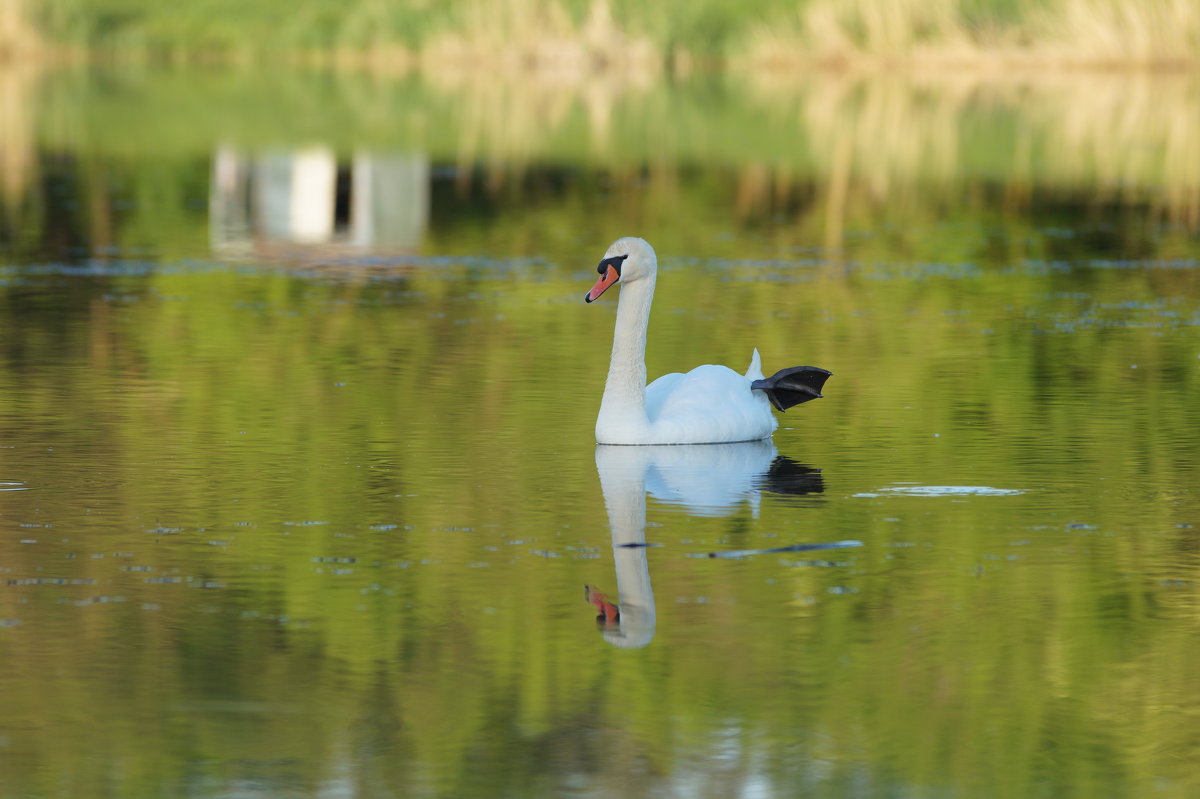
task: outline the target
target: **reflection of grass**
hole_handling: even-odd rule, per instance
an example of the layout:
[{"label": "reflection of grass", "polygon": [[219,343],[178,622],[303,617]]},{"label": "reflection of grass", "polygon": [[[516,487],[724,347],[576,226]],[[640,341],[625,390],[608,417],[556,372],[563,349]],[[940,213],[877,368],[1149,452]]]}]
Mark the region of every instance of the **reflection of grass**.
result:
[{"label": "reflection of grass", "polygon": [[0,198],[8,205],[14,204],[31,181],[34,173],[34,127],[32,115],[36,108],[31,100],[31,85],[37,81],[36,69],[13,65],[8,68],[0,68]]},{"label": "reflection of grass", "polygon": [[760,81],[752,83],[754,100],[780,123],[802,129],[815,155],[816,169],[834,185],[846,179],[861,184],[880,201],[894,200],[922,184],[946,185],[965,176],[986,177],[1007,185],[1017,199],[1037,184],[1090,186],[1097,200],[1146,200],[1193,227],[1200,224],[1200,141],[1190,120],[1200,99],[1200,84],[1193,80],[1112,75],[1002,82],[952,78],[922,81],[878,79],[821,80],[803,84]]},{"label": "reflection of grass", "polygon": [[[945,75],[915,79],[823,75],[802,82],[762,73],[752,79],[681,84],[610,75],[583,81],[524,80],[502,73],[488,82],[469,71],[440,73],[437,83],[346,76],[325,82],[282,73],[248,81],[243,75],[178,72],[114,75],[93,83],[62,74],[48,76],[36,112],[20,102],[3,122],[40,119],[35,141],[44,149],[126,159],[150,173],[150,163],[188,163],[208,158],[217,140],[244,148],[324,142],[345,156],[362,148],[423,152],[434,162],[456,164],[460,182],[482,175],[491,191],[521,192],[523,177],[535,163],[602,168],[630,187],[620,202],[631,209],[669,202],[686,170],[737,176],[731,213],[749,221],[780,209],[820,222],[826,242],[835,243],[846,230],[887,217],[929,218],[985,186],[1004,194],[986,201],[1011,209],[1029,208],[1040,191],[1068,191],[1101,203],[1149,203],[1159,215],[1195,230],[1200,224],[1200,142],[1189,114],[1200,104],[1200,82],[1183,76],[1090,75],[1003,81]],[[5,154],[28,166],[6,168],[10,205],[29,174],[29,152],[19,126],[7,131]]]}]

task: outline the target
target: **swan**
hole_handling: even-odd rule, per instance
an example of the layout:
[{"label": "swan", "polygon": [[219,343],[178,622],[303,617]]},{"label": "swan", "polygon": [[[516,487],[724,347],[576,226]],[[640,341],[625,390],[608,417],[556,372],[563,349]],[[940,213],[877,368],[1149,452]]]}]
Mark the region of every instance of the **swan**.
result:
[{"label": "swan", "polygon": [[764,379],[757,349],[744,376],[723,365],[702,365],[687,373],[670,373],[646,385],[645,355],[647,328],[657,275],[657,256],[649,243],[638,237],[623,237],[611,244],[597,268],[600,278],[585,295],[585,302],[592,303],[617,282],[621,284],[610,365],[595,429],[598,444],[638,445],[730,443],[768,439],[778,426],[770,407],[780,410],[823,396],[820,392],[831,371],[809,366],[790,367]]}]

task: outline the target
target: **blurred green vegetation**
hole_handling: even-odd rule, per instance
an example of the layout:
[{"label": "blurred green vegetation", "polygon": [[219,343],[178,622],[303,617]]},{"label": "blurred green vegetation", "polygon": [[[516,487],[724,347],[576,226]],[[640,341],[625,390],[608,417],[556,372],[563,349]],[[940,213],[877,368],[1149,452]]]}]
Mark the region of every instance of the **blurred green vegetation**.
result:
[{"label": "blurred green vegetation", "polygon": [[264,57],[369,54],[395,65],[386,55],[409,54],[430,64],[470,61],[551,65],[591,68],[599,61],[633,59],[641,69],[650,61],[688,69],[695,59],[749,61],[761,66],[868,57],[934,57],[958,61],[1021,53],[1042,61],[1106,63],[1193,63],[1200,46],[1200,14],[1189,0],[904,0],[883,4],[860,0],[759,0],[749,3],[726,0],[670,0],[650,5],[624,0],[445,0],[352,0],[334,5],[320,0],[201,0],[177,6],[146,0],[25,0],[23,9],[50,43],[123,58],[161,60],[255,60]]},{"label": "blurred green vegetation", "polygon": [[[78,201],[67,214],[57,213],[54,226],[79,225],[93,245],[111,241],[122,226],[121,241],[172,247],[163,257],[207,252],[207,232],[188,221],[207,211],[210,164],[219,145],[250,154],[322,143],[344,161],[359,152],[410,152],[453,172],[455,191],[478,186],[477,209],[493,218],[519,214],[528,202],[562,204],[559,223],[535,235],[558,248],[594,217],[578,213],[586,194],[563,197],[532,168],[536,164],[571,165],[606,175],[592,188],[646,230],[677,230],[675,216],[771,235],[777,252],[814,240],[834,251],[855,231],[889,229],[902,238],[908,226],[931,223],[965,204],[1002,217],[1028,217],[1041,192],[1072,195],[1096,214],[1144,204],[1153,217],[1170,225],[1167,250],[1178,251],[1200,225],[1200,139],[1192,133],[1190,111],[1200,104],[1200,82],[1184,77],[1089,76],[995,83],[951,78],[936,80],[816,78],[801,82],[724,78],[637,86],[619,80],[565,85],[512,81],[388,79],[317,72],[135,69],[11,74],[0,82],[0,95],[11,112],[0,121],[0,224],[8,224],[6,239],[40,249],[24,219],[45,215],[55,192],[72,192]],[[526,225],[487,225],[484,236],[508,238],[501,251],[530,246]],[[63,158],[73,165],[67,185],[46,182]],[[764,228],[759,220],[780,214],[791,223]],[[440,236],[436,213],[430,241],[461,249]]]},{"label": "blurred green vegetation", "polygon": [[[1195,796],[1198,613],[1200,268],[1193,81],[1105,76],[1025,82],[700,79],[680,86],[607,81],[561,86],[444,76],[439,82],[286,72],[133,70],[5,74],[0,283],[0,794],[79,797],[225,795],[254,788],[283,795],[556,796],[588,785],[597,795],[660,796],[689,777],[715,797],[766,784],[778,795]],[[593,627],[582,585],[613,586],[607,527],[590,438],[611,337],[612,305],[579,303],[603,246],[626,232],[649,236],[664,260],[647,361],[653,375],[711,360],[741,367],[757,345],[768,368],[804,361],[834,370],[826,399],[782,418],[780,452],[823,470],[826,494],[735,508],[727,518],[696,518],[651,501],[651,572],[659,602],[658,637],[637,653],[609,648]],[[326,143],[343,163],[359,151],[420,153],[431,162],[429,227],[411,252],[224,263],[211,252],[210,185],[216,147],[252,154]],[[844,537],[865,545],[822,566],[771,557],[732,563],[687,555]],[[1023,489],[1020,497],[857,497],[907,482]]]}]

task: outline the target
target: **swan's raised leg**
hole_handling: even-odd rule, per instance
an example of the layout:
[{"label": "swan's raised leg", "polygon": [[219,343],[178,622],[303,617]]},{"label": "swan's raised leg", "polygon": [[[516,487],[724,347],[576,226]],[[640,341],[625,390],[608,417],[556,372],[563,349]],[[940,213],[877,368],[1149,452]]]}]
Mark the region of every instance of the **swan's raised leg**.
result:
[{"label": "swan's raised leg", "polygon": [[821,390],[827,379],[833,374],[829,371],[818,367],[808,366],[797,366],[783,369],[768,377],[753,381],[751,389],[763,391],[777,410],[782,411],[799,404],[822,397]]}]

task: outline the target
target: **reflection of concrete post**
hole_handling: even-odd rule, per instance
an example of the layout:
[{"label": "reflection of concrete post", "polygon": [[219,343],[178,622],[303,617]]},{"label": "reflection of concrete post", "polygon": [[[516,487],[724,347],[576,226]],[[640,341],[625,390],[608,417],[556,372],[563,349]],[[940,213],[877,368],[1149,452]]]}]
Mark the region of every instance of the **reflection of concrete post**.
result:
[{"label": "reflection of concrete post", "polygon": [[352,175],[351,242],[358,247],[377,250],[412,249],[420,245],[428,221],[429,207],[429,163],[424,155],[390,155],[374,153],[359,153],[354,158]]},{"label": "reflection of concrete post", "polygon": [[292,156],[291,194],[288,207],[289,240],[299,243],[316,243],[329,241],[333,237],[336,200],[337,163],[334,153],[326,148],[311,148],[298,151]]},{"label": "reflection of concrete post", "polygon": [[247,166],[233,148],[223,145],[214,152],[210,182],[209,219],[210,244],[217,253],[235,253],[247,250],[251,236],[251,225],[249,195],[249,176]]},{"label": "reflection of concrete post", "polygon": [[336,198],[336,162],[333,152],[325,148],[311,148],[306,150],[268,153],[256,161],[253,184],[255,216],[265,237],[269,240],[302,243],[320,243],[332,239]]},{"label": "reflection of concrete post", "polygon": [[254,159],[253,173],[251,179],[252,205],[251,214],[256,223],[256,232],[267,240],[287,240],[289,231],[290,203],[291,189],[290,154],[286,152],[272,152]]},{"label": "reflection of concrete post", "polygon": [[298,248],[286,245],[319,245],[323,254],[344,246],[377,251],[416,249],[421,243],[428,222],[430,167],[425,155],[356,154],[349,176],[349,219],[338,215],[338,165],[334,151],[321,146],[300,150],[279,150],[251,156],[222,145],[213,154],[210,190],[210,236],[213,250],[228,255],[298,253]]}]

